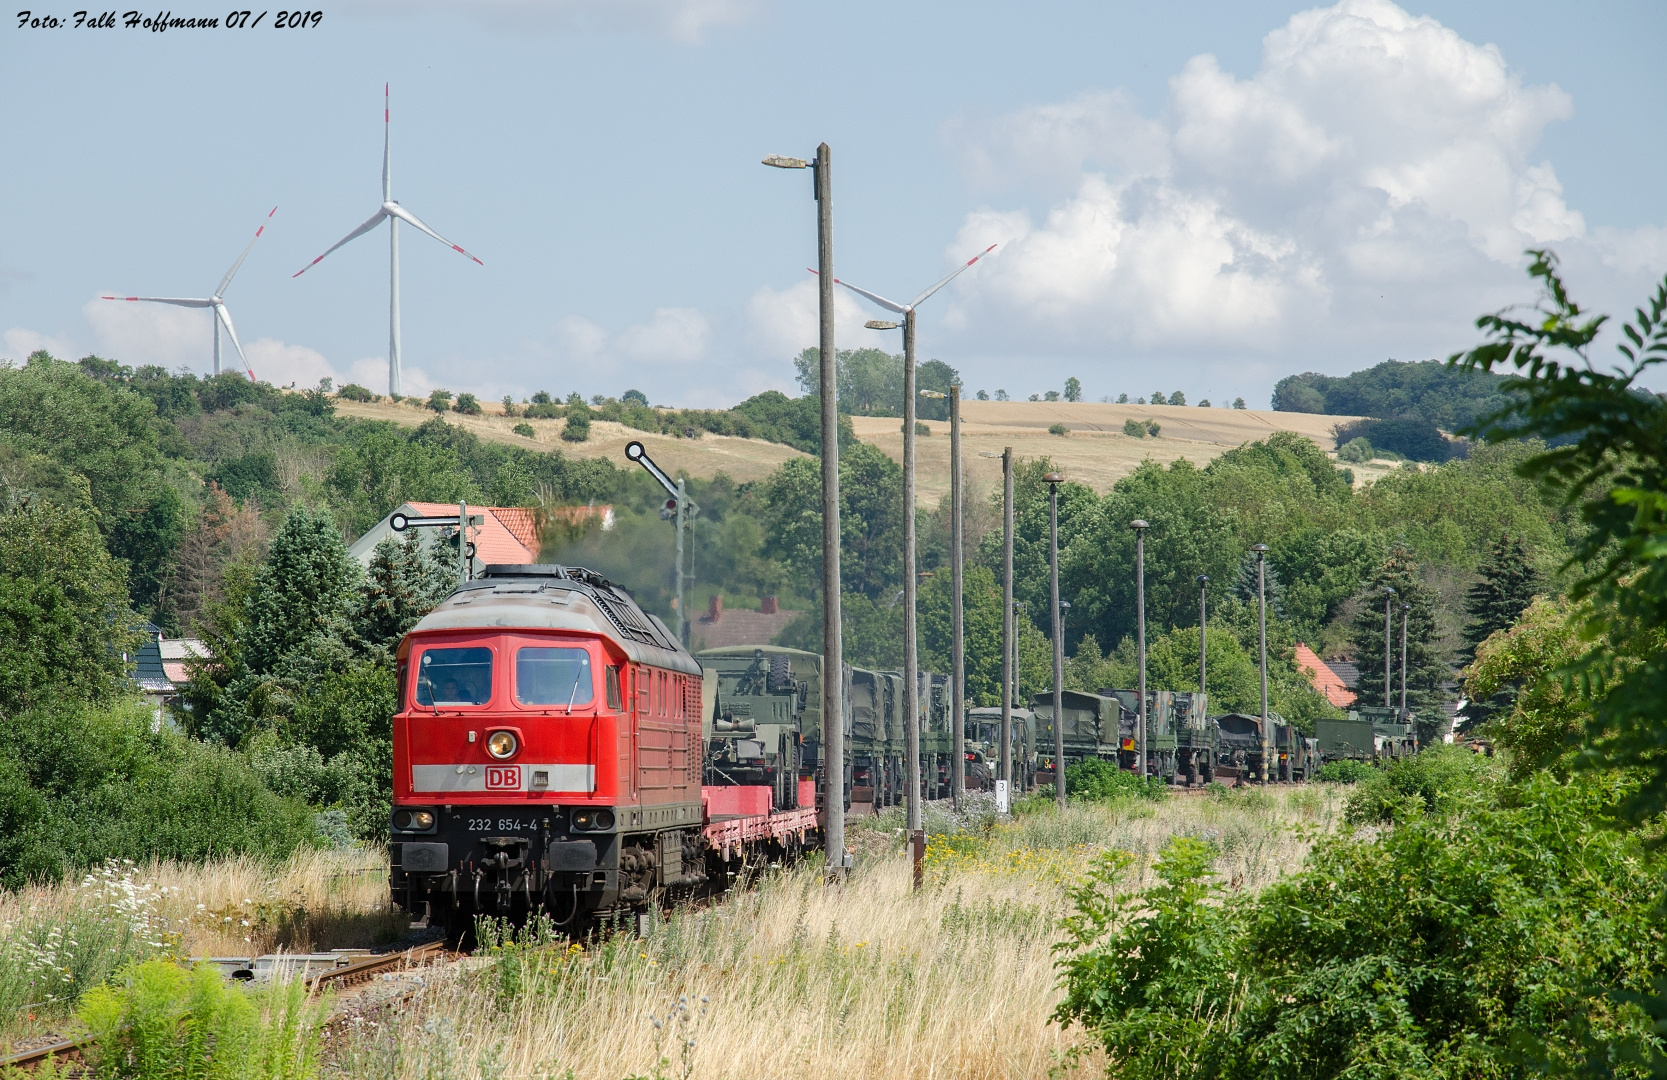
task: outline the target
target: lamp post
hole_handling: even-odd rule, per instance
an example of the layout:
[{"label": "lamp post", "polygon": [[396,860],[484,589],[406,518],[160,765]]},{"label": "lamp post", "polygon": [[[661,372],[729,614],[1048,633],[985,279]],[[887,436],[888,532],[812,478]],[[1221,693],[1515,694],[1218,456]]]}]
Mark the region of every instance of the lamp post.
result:
[{"label": "lamp post", "polygon": [[1009,783],[1010,798],[1012,789],[1011,761],[1012,717],[1017,678],[1015,625],[1013,605],[1014,501],[1012,447],[1005,447],[1002,454],[1004,504],[1003,509],[1004,531],[1003,562],[1003,692],[1001,730],[1000,777]]},{"label": "lamp post", "polygon": [[1208,576],[1202,574],[1197,576],[1196,581],[1200,589],[1200,668],[1199,691],[1201,696],[1207,694],[1207,658],[1206,635],[1207,597],[1207,586],[1210,580]]},{"label": "lamp post", "polygon": [[1260,724],[1262,739],[1261,770],[1261,782],[1267,784],[1269,777],[1269,758],[1271,754],[1271,734],[1269,721],[1266,640],[1265,559],[1269,546],[1259,543],[1252,546],[1251,550],[1256,553],[1259,618],[1259,644],[1260,700],[1261,705]]},{"label": "lamp post", "polygon": [[[1400,641],[1401,663],[1400,694],[1400,709],[1403,721],[1407,723],[1407,647],[1408,622],[1411,604],[1403,602],[1400,609],[1402,614]],[[1416,726],[1412,724],[1413,743],[1415,751],[1417,748],[1417,735]]]},{"label": "lamp post", "polygon": [[1137,682],[1138,711],[1137,724],[1137,773],[1143,780],[1147,774],[1148,757],[1147,734],[1147,687],[1143,564],[1144,558],[1144,533],[1150,526],[1144,519],[1137,519],[1129,523],[1136,536],[1136,598],[1138,671]]},{"label": "lamp post", "polygon": [[1396,592],[1393,588],[1385,586],[1384,590],[1385,598],[1384,691],[1384,708],[1389,709],[1391,705],[1392,681],[1392,607]]},{"label": "lamp post", "polygon": [[[908,303],[898,303],[833,277],[830,265],[818,271],[823,289],[830,290],[837,283],[888,311],[902,316],[904,321],[869,320],[865,327],[877,330],[903,329],[904,343],[904,497],[904,536],[905,626],[904,630],[907,800],[907,828],[913,832],[921,827],[919,751],[919,703],[916,588],[915,497],[915,438],[916,410],[915,369],[916,309],[924,301],[995,248],[994,243],[925,290]],[[951,791],[955,794],[963,763],[958,759],[951,770]],[[958,718],[954,723],[954,731],[961,731]],[[960,693],[958,679],[953,693]]]},{"label": "lamp post", "polygon": [[812,168],[818,223],[819,303],[819,385],[821,416],[821,473],[823,504],[823,601],[822,736],[824,784],[824,835],[829,880],[842,882],[845,870],[843,680],[838,453],[837,374],[834,327],[831,185],[831,154],[825,141],[818,146],[814,162],[774,155],[762,159],[766,166],[791,169]]},{"label": "lamp post", "polygon": [[951,504],[952,640],[952,706],[953,712],[952,749],[954,764],[952,772],[952,805],[959,810],[965,799],[965,697],[964,688],[965,666],[964,607],[964,535],[963,476],[960,439],[960,388],[952,384],[949,391],[949,403],[951,434]]},{"label": "lamp post", "polygon": [[1059,485],[1065,478],[1061,472],[1049,472],[1041,479],[1050,485],[1050,593],[1053,645],[1052,727],[1054,731],[1055,757],[1054,764],[1056,805],[1060,812],[1064,810],[1066,801],[1062,712],[1063,641],[1059,591],[1057,494]]}]

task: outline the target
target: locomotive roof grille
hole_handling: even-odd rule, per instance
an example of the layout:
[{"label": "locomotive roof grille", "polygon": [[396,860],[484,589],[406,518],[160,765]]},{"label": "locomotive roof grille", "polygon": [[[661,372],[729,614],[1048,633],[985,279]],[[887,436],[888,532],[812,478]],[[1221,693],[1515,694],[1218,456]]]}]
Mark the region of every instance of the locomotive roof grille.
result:
[{"label": "locomotive roof grille", "polygon": [[649,624],[645,623],[629,593],[600,575],[583,567],[548,564],[489,564],[482,575],[483,579],[546,578],[566,579],[586,587],[591,601],[621,635],[642,644],[663,648],[669,647]]},{"label": "locomotive roof grille", "polygon": [[640,643],[665,647],[649,627],[636,617],[635,610],[633,606],[619,605],[601,595],[599,590],[591,596],[593,603],[608,619],[621,634]]}]

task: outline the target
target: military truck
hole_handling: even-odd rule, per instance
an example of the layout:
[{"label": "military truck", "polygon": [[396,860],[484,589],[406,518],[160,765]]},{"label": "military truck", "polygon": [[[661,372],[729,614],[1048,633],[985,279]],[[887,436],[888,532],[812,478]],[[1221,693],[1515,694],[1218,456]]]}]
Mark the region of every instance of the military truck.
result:
[{"label": "military truck", "polygon": [[[1128,731],[1128,716],[1118,698],[1066,689],[1061,695],[1064,766],[1088,759],[1118,761],[1118,747]],[[1056,743],[1053,726],[1053,695],[1051,691],[1032,695],[1031,710],[1034,714],[1038,771],[1052,773]]]},{"label": "military truck", "polygon": [[1416,751],[1417,745],[1414,721],[1411,712],[1394,708],[1358,706],[1349,713],[1350,718],[1370,723],[1373,731],[1376,756],[1380,761],[1389,761],[1409,756]]},{"label": "military truck", "polygon": [[821,722],[821,656],[812,653],[773,647],[730,647],[703,651],[696,656],[703,669],[703,737],[706,747],[703,783],[715,785],[759,785],[771,787],[776,810],[797,807],[800,777],[813,777],[820,764]]},{"label": "military truck", "polygon": [[[1036,723],[1034,713],[1026,709],[1014,708],[1010,715],[1012,745],[1011,752],[1012,781],[1011,792],[1020,793],[1030,790],[1033,783],[1036,766]],[[999,776],[1000,750],[1001,707],[976,707],[968,711],[965,738],[968,749],[982,754],[990,764],[993,776]]]}]

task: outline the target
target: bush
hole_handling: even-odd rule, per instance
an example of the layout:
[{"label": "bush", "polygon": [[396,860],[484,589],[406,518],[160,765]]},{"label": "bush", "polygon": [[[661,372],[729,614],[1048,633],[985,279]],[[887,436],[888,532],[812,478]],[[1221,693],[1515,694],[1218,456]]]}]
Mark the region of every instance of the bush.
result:
[{"label": "bush", "polygon": [[1145,426],[1147,434],[1154,438],[1160,436],[1161,426],[1154,420],[1148,419]]},{"label": "bush", "polygon": [[535,429],[528,423],[523,422],[517,424],[512,428],[512,432],[517,435],[528,438],[535,438],[537,433]]},{"label": "bush", "polygon": [[1324,763],[1315,775],[1318,782],[1352,784],[1367,779],[1375,773],[1375,769],[1369,762],[1353,759],[1343,759]]},{"label": "bush", "polygon": [[567,405],[567,418],[560,437],[566,442],[582,442],[588,439],[590,433],[591,413],[590,409],[582,403]]},{"label": "bush", "polygon": [[530,419],[557,419],[562,417],[565,411],[564,407],[548,402],[535,402],[527,406],[522,415]]},{"label": "bush", "polygon": [[1464,455],[1464,444],[1449,441],[1432,422],[1418,418],[1368,419],[1337,427],[1337,437],[1341,446],[1358,438],[1365,439],[1380,455],[1385,449],[1415,461],[1439,463]]},{"label": "bush", "polygon": [[152,713],[141,705],[124,704],[108,709],[62,703],[9,717],[0,726],[0,885],[15,888],[29,881],[48,882],[113,858],[201,860],[214,855],[249,854],[278,859],[317,839],[313,814],[303,802],[278,796],[264,786],[243,757],[225,748],[204,744],[168,730],[152,731]]},{"label": "bush", "polygon": [[1053,435],[1062,437],[1069,435],[1069,429],[1062,423],[1055,423],[1048,428],[1048,432]]},{"label": "bush", "polygon": [[1125,420],[1122,430],[1124,435],[1136,438],[1144,438],[1146,434],[1146,426],[1139,421],[1132,418]]},{"label": "bush", "polygon": [[1161,392],[1154,392],[1149,399],[1151,404],[1158,405],[1164,405],[1169,403],[1165,393]]},{"label": "bush", "polygon": [[1163,780],[1154,777],[1140,778],[1130,771],[1119,769],[1114,763],[1098,759],[1087,759],[1066,767],[1066,796],[1069,801],[1099,802],[1122,798],[1135,798],[1153,801],[1162,801],[1167,798],[1168,786]]},{"label": "bush", "polygon": [[[915,423],[915,434],[918,436],[930,436],[932,433],[929,425],[924,422],[917,420]],[[907,425],[905,424],[900,427],[900,431],[907,432]]]},{"label": "bush", "polygon": [[1489,796],[1504,770],[1501,763],[1456,746],[1434,746],[1412,757],[1400,759],[1381,769],[1373,769],[1347,798],[1345,818],[1352,823],[1386,823],[1414,815],[1449,815],[1466,799]]},{"label": "bush", "polygon": [[514,400],[512,395],[506,394],[501,400],[503,411],[503,415],[507,418],[515,418],[519,413],[519,409]]},{"label": "bush", "polygon": [[357,402],[368,402],[372,400],[374,395],[367,388],[355,383],[344,384],[336,393],[339,398]]},{"label": "bush", "polygon": [[1355,437],[1339,447],[1337,455],[1339,460],[1355,463],[1364,463],[1372,460],[1375,455],[1374,449],[1369,441],[1363,437]]},{"label": "bush", "polygon": [[426,402],[426,407],[437,413],[445,413],[450,406],[453,396],[450,391],[442,389],[436,389],[431,392]]},{"label": "bush", "polygon": [[455,412],[464,415],[477,416],[482,414],[482,408],[474,393],[464,392],[458,395],[456,402],[452,407]]},{"label": "bush", "polygon": [[322,1029],[330,1011],[327,998],[312,998],[299,978],[251,992],[222,977],[215,965],[205,963],[189,969],[167,959],[149,960],[126,969],[115,985],[97,986],[84,997],[77,1016],[96,1040],[91,1055],[99,1077],[200,1077],[204,1080],[296,1080],[317,1075]]},{"label": "bush", "polygon": [[1175,391],[1169,396],[1168,403],[1173,406],[1185,406],[1187,402],[1184,393],[1180,391]]},{"label": "bush", "polygon": [[1208,848],[1199,840],[1177,837],[1154,868],[1160,883],[1131,897],[1116,889],[1130,856],[1109,860],[1074,894],[1062,961],[1065,993],[1055,1019],[1081,1024],[1105,1047],[1109,1075],[1128,1078],[1253,1076],[1458,1078],[1552,1074],[1596,1075],[1646,1075],[1602,1066],[1661,1050],[1661,1039],[1638,1000],[1667,964],[1657,905],[1663,858],[1640,838],[1613,828],[1616,808],[1630,785],[1610,775],[1563,783],[1541,773],[1527,784],[1458,806],[1454,820],[1418,815],[1376,835],[1346,834],[1319,842],[1301,871],[1252,897],[1234,897],[1212,879]]}]

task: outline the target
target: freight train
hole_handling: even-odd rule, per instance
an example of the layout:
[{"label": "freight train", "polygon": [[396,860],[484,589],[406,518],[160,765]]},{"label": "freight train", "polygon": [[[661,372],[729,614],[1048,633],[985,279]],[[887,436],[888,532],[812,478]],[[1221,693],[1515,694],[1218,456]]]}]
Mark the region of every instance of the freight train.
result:
[{"label": "freight train", "polygon": [[[510,917],[539,909],[573,933],[605,916],[629,917],[658,902],[721,889],[754,866],[788,860],[818,842],[828,763],[824,754],[821,656],[772,646],[712,649],[693,657],[659,619],[639,608],[628,592],[584,568],[552,565],[490,565],[480,578],[461,586],[406,634],[397,652],[398,706],[393,721],[394,772],[389,885],[395,904],[462,937],[478,915]],[[843,677],[845,755],[839,769],[844,808],[900,803],[906,797],[904,677],[899,673],[846,668]],[[945,677],[921,672],[922,788],[927,799],[947,796],[951,761],[950,699]]]},{"label": "freight train", "polygon": [[[886,806],[905,799],[905,679],[899,672],[844,669],[844,761],[831,764],[824,754],[821,656],[772,646],[712,649],[693,656],[624,590],[582,567],[491,564],[480,578],[462,585],[411,629],[398,647],[389,880],[393,902],[461,937],[477,916],[513,916],[539,909],[573,933],[606,916],[629,917],[661,902],[721,889],[758,866],[786,861],[818,843],[832,774],[844,809]],[[1152,690],[1148,695],[1148,772],[1185,786],[1233,776],[1284,781],[1309,779],[1323,759],[1394,759],[1415,750],[1410,718],[1394,710],[1357,709],[1348,720],[1324,721],[1309,739],[1274,715],[1270,747],[1262,743],[1260,718],[1238,714],[1208,717],[1204,695]],[[1064,691],[1065,763],[1093,757],[1134,768],[1138,739],[1135,691],[1108,689],[1098,694]],[[950,688],[944,676],[921,672],[921,788],[926,799],[947,797],[953,758]],[[1013,710],[1012,758],[1020,792],[1055,769],[1051,694],[1037,694],[1030,710]],[[968,787],[989,786],[1000,755],[1000,709],[974,709],[965,720]]]}]

